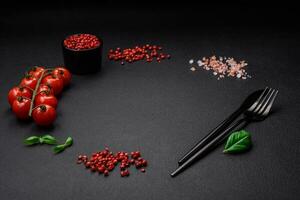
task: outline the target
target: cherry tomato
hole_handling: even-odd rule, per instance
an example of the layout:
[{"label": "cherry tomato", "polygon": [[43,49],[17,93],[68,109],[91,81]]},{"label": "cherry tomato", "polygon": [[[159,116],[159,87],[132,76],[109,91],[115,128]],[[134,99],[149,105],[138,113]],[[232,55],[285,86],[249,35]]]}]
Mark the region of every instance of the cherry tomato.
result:
[{"label": "cherry tomato", "polygon": [[37,94],[38,94],[42,92],[47,94],[50,95],[54,95],[54,91],[53,90],[49,85],[41,84],[40,83],[39,89],[38,87]]},{"label": "cherry tomato", "polygon": [[47,76],[42,79],[42,83],[48,85],[53,89],[54,93],[54,95],[57,95],[61,93],[63,89],[63,80],[58,77],[54,75],[49,75]]},{"label": "cherry tomato", "polygon": [[28,74],[24,77],[26,78],[23,78],[20,84],[20,86],[24,86],[25,88],[25,86],[31,88],[33,90],[34,90],[37,84],[37,78],[36,78],[31,75]]},{"label": "cherry tomato", "polygon": [[42,92],[37,95],[36,96],[34,100],[34,102],[36,106],[39,105],[44,104],[52,106],[54,108],[56,108],[58,103],[58,102],[55,96],[54,95],[50,95],[43,92]]},{"label": "cherry tomato", "polygon": [[31,100],[20,96],[15,100],[14,101],[12,107],[13,112],[16,114],[17,118],[22,119],[24,120],[29,118],[29,112],[30,108]]},{"label": "cherry tomato", "polygon": [[54,69],[53,74],[59,77],[60,78],[62,78],[64,85],[65,86],[69,85],[71,81],[71,73],[66,68],[60,67],[58,67]]},{"label": "cherry tomato", "polygon": [[36,124],[42,126],[47,126],[51,125],[54,121],[56,117],[56,110],[52,106],[46,105],[40,105],[34,109],[32,113],[32,116]]},{"label": "cherry tomato", "polygon": [[40,66],[36,66],[34,67],[31,69],[29,69],[31,70],[27,73],[38,79],[39,77],[40,79],[40,75],[41,76],[43,71],[45,70],[44,67]]},{"label": "cherry tomato", "polygon": [[8,94],[8,101],[11,106],[13,105],[14,100],[16,100],[18,96],[22,96],[24,97],[31,98],[32,96],[32,92],[29,88],[23,87],[15,87],[11,89]]}]

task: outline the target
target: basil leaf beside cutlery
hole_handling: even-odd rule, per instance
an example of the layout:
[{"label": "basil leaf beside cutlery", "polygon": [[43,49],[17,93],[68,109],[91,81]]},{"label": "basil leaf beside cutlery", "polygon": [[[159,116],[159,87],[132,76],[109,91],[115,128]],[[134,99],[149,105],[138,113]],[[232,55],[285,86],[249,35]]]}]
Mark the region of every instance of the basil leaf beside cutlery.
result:
[{"label": "basil leaf beside cutlery", "polygon": [[[218,131],[213,134],[208,134],[205,138],[205,145],[202,145],[202,140],[192,149],[191,153],[188,153],[189,157],[185,159],[186,161],[181,164],[170,176],[174,177],[191,165],[201,157],[215,148],[227,138],[231,132],[237,127],[243,123],[246,125],[251,122],[264,120],[269,114],[274,101],[277,95],[278,91],[271,88],[266,87],[260,95],[252,104],[248,105],[248,108],[243,112],[244,116],[243,118],[237,121],[221,132]],[[234,121],[230,118],[231,122],[226,122],[226,120],[219,125],[215,130],[219,127],[224,127]],[[195,148],[199,143],[201,147]],[[192,150],[196,148],[198,150]],[[233,116],[232,114],[229,118]]]},{"label": "basil leaf beside cutlery", "polygon": [[235,112],[234,112],[227,118],[222,122],[208,134],[203,138],[182,157],[178,162],[179,166],[180,165],[190,158],[190,157],[202,148],[214,137],[223,130],[224,130],[226,126],[227,126],[231,123],[238,117],[248,109],[258,98],[262,93],[265,90],[257,90],[249,95]]}]

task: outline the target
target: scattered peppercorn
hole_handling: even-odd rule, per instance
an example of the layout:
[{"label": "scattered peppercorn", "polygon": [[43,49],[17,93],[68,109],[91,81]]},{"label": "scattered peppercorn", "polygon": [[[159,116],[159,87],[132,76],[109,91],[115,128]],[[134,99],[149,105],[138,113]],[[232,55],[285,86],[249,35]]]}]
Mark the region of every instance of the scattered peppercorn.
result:
[{"label": "scattered peppercorn", "polygon": [[142,169],[139,170],[144,173],[146,171],[143,167]]},{"label": "scattered peppercorn", "polygon": [[86,168],[90,169],[93,173],[94,172],[98,171],[99,174],[103,174],[105,176],[109,176],[109,172],[114,170],[116,166],[120,163],[119,167],[120,169],[120,173],[121,177],[125,177],[129,176],[130,173],[128,169],[131,165],[133,165],[142,172],[144,173],[145,171],[144,167],[145,168],[148,164],[147,160],[146,160],[141,157],[141,153],[139,151],[131,152],[130,155],[126,152],[120,151],[115,154],[108,149],[110,148],[106,148],[100,152],[96,152],[92,154],[90,158],[89,158],[85,155],[79,155],[77,160],[77,164],[84,164]]},{"label": "scattered peppercorn", "polygon": [[120,173],[122,177],[129,176],[130,172],[129,174],[129,170],[125,169],[127,170],[121,171],[121,173]]},{"label": "scattered peppercorn", "polygon": [[165,54],[161,52],[163,48],[161,46],[153,45],[145,44],[147,45],[140,46],[136,46],[132,48],[128,48],[124,49],[123,50],[119,47],[114,50],[115,49],[110,49],[108,54],[108,58],[111,60],[116,61],[121,61],[121,65],[125,65],[125,62],[131,63],[137,61],[144,60],[147,62],[152,62],[154,58],[158,62],[160,62],[165,59],[170,59],[171,56],[169,54]]},{"label": "scattered peppercorn", "polygon": [[64,46],[70,49],[78,51],[82,50],[91,49],[98,47],[100,45],[100,41],[95,35],[87,34],[75,34],[68,37],[64,40]]}]

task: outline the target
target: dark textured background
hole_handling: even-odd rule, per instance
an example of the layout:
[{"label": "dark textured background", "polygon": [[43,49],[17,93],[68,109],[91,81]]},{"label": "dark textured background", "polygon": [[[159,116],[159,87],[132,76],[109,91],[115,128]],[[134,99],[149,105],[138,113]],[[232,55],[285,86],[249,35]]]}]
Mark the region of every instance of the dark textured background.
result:
[{"label": "dark textured background", "polygon": [[[189,1],[174,4],[157,1],[141,4],[137,1],[120,4],[106,1],[102,4],[85,5],[66,2],[49,2],[45,5],[25,3],[21,4],[11,1],[9,5],[2,7],[0,17],[1,28],[0,37],[0,144],[1,151],[0,172],[0,191],[1,199],[9,200],[20,199],[100,199],[104,200],[119,199],[254,199],[298,199],[300,194],[299,190],[300,160],[299,114],[300,110],[299,93],[300,76],[299,57],[300,44],[297,19],[298,11],[292,4],[274,4],[262,6],[256,3],[220,4],[215,3],[195,4]],[[59,103],[57,120],[52,128],[46,129],[39,128],[33,123],[24,123],[17,120],[9,108],[6,98],[7,91],[19,82],[24,72],[34,65],[54,66],[63,63],[60,45],[63,36],[78,32],[85,32],[97,34],[104,40],[104,54],[111,48],[132,46],[148,43],[160,44],[172,55],[172,59],[159,64],[138,62],[124,66],[104,59],[102,73],[89,76],[74,76],[71,87],[63,93]],[[246,129],[252,133],[254,146],[251,151],[242,155],[231,156],[222,154],[222,146],[176,178],[170,178],[169,173],[177,167],[177,161],[181,155],[236,108],[249,93],[266,85],[279,89],[279,95],[276,101],[273,115],[263,122],[249,125]],[[108,178],[87,172],[82,165],[76,165],[76,156],[82,153],[89,154],[103,148],[108,145],[112,151],[125,151],[140,150],[149,163],[146,174],[141,173],[132,168],[130,177],[121,179],[118,170],[113,171]],[[248,71],[254,78],[244,81],[227,78],[219,81],[209,72],[201,70],[191,73],[187,60],[213,54],[232,57],[249,61]],[[41,135],[51,133],[62,141],[68,136],[74,137],[74,145],[59,155],[53,155],[51,147],[47,146],[26,147],[21,143],[25,137],[32,135]]]}]

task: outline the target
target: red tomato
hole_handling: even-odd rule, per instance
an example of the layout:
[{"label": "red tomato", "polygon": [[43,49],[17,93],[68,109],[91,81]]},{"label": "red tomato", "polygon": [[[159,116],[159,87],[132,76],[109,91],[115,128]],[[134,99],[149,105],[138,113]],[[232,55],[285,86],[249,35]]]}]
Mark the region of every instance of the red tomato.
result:
[{"label": "red tomato", "polygon": [[56,110],[52,106],[46,105],[40,105],[34,109],[32,115],[33,118],[36,124],[42,126],[47,126],[51,125],[54,121],[56,117]]},{"label": "red tomato", "polygon": [[29,112],[30,108],[31,100],[26,98],[21,97],[17,97],[16,101],[15,99],[12,106],[13,113],[14,112],[16,114],[17,118],[22,119],[24,120],[29,118]]},{"label": "red tomato", "polygon": [[63,89],[63,80],[58,77],[54,75],[49,75],[47,76],[42,79],[42,83],[48,85],[53,89],[54,93],[54,95],[57,95],[61,93]]},{"label": "red tomato", "polygon": [[31,88],[33,90],[34,90],[37,84],[37,78],[36,78],[31,75],[26,75],[25,78],[23,78],[20,84],[20,86],[25,86]]},{"label": "red tomato", "polygon": [[18,96],[22,96],[24,97],[31,98],[32,96],[32,91],[29,89],[25,87],[15,87],[11,89],[8,94],[8,101],[11,106],[12,106],[13,102],[15,101],[13,100],[16,100]]},{"label": "red tomato", "polygon": [[55,96],[54,95],[50,95],[43,92],[37,95],[36,96],[34,100],[34,102],[36,106],[39,105],[44,104],[52,106],[54,108],[58,107],[57,106],[58,102]]},{"label": "red tomato", "polygon": [[57,76],[63,80],[64,86],[66,86],[70,84],[71,80],[71,76],[72,76],[70,72],[66,68],[60,67],[58,67],[54,69],[53,74]]},{"label": "red tomato", "polygon": [[39,89],[38,87],[37,94],[38,94],[42,92],[47,94],[50,95],[54,95],[54,91],[53,90],[49,85],[41,84],[40,83]]},{"label": "red tomato", "polygon": [[38,79],[38,77],[39,79],[41,75],[44,70],[44,67],[40,66],[36,66],[34,67],[31,69],[29,69],[31,70],[27,73]]}]

